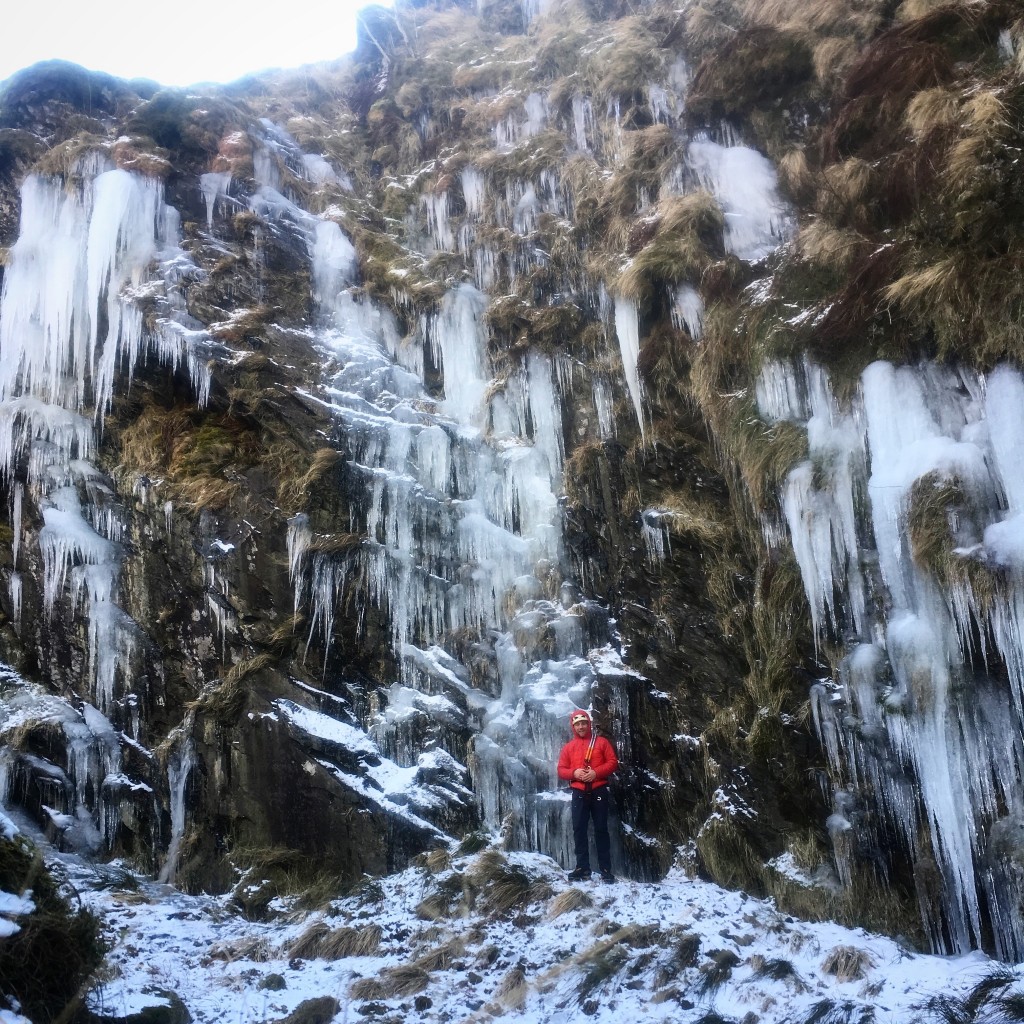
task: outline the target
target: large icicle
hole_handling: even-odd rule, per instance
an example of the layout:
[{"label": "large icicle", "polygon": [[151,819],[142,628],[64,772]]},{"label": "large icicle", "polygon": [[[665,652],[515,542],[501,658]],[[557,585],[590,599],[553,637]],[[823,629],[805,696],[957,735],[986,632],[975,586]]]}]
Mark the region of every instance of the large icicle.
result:
[{"label": "large icicle", "polygon": [[614,303],[614,324],[628,390],[636,413],[642,437],[644,433],[643,392],[638,370],[639,350],[639,317],[636,302],[617,296]]},{"label": "large icicle", "polygon": [[[806,423],[811,460],[791,471],[782,500],[817,634],[860,638],[840,668],[839,683],[816,687],[812,701],[817,729],[835,771],[853,785],[853,793],[840,789],[835,817],[844,829],[861,828],[857,800],[871,800],[902,837],[911,856],[934,865],[943,892],[941,901],[923,880],[918,891],[922,917],[937,948],[964,951],[980,943],[986,919],[993,921],[997,949],[1009,959],[1024,954],[1023,882],[1011,839],[1024,819],[1019,782],[1024,727],[1024,491],[1021,487],[1024,384],[1018,371],[1000,366],[986,380],[934,366],[898,367],[879,362],[867,367],[847,412],[840,410],[819,367],[779,363],[766,366],[756,389],[762,416]],[[908,529],[915,504],[947,484],[965,504],[945,511],[950,559],[962,561],[965,571],[948,580],[917,560]],[[998,578],[991,595],[973,594],[966,567],[973,561]],[[995,654],[1006,664],[1009,686],[987,668]],[[868,566],[877,592],[869,603],[866,571]]]}]

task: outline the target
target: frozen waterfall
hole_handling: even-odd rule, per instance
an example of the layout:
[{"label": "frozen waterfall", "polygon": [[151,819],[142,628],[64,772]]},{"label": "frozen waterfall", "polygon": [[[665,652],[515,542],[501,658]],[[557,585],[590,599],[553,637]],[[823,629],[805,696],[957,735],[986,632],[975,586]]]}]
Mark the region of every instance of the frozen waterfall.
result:
[{"label": "frozen waterfall", "polygon": [[[118,729],[138,732],[138,706],[132,678],[143,643],[142,631],[119,604],[127,512],[114,498],[114,486],[92,462],[98,430],[111,403],[116,376],[122,372],[130,382],[136,367],[150,354],[169,367],[186,364],[201,402],[209,388],[210,339],[185,312],[179,284],[192,266],[178,244],[178,214],[164,203],[161,182],[111,166],[101,153],[80,157],[70,182],[30,175],[23,184],[20,234],[11,251],[0,298],[0,473],[10,486],[14,504],[13,566],[7,585],[19,629],[24,578],[18,571],[23,497],[27,489],[41,512],[40,546],[44,613],[48,620],[57,604],[64,602],[87,623],[88,654],[81,682],[82,716],[67,707],[62,713],[74,780],[68,814],[54,812],[56,829],[90,850],[116,829],[118,793],[131,786],[118,774]],[[152,329],[144,327],[143,305],[152,313]]]},{"label": "frozen waterfall", "polygon": [[[358,548],[340,555],[319,553],[304,518],[289,525],[289,548],[297,601],[310,601],[312,630],[329,643],[336,602],[353,590],[387,615],[400,676],[371,732],[383,751],[408,766],[423,754],[409,743],[417,718],[432,719],[434,737],[452,729],[475,731],[468,763],[480,812],[489,827],[505,826],[512,844],[542,849],[568,863],[571,843],[563,794],[558,793],[553,769],[571,707],[588,704],[599,670],[587,657],[589,645],[605,643],[601,614],[563,586],[559,496],[563,455],[559,375],[550,358],[533,352],[497,387],[487,360],[486,295],[472,284],[461,284],[445,294],[434,317],[421,321],[416,342],[426,357],[410,359],[408,339],[401,348],[392,316],[357,296],[354,252],[335,225],[317,225],[311,255],[321,325],[314,342],[334,368],[325,382],[348,454],[353,530],[363,538]],[[442,648],[449,635],[468,632],[493,652],[496,679],[479,680]],[[442,392],[430,396],[423,374],[427,354],[442,376]]]},{"label": "frozen waterfall", "polygon": [[929,365],[903,368],[880,362],[867,366],[854,399],[841,409],[821,368],[808,363],[767,365],[757,388],[761,415],[772,421],[785,418],[806,424],[811,459],[791,471],[781,501],[818,636],[840,636],[848,649],[835,681],[818,684],[814,697],[816,723],[837,779],[836,813],[865,846],[886,846],[872,831],[894,829],[916,864],[931,865],[942,892],[935,892],[924,867],[916,872],[922,916],[938,949],[963,951],[976,947],[990,930],[1001,956],[1017,960],[1024,952],[1024,875],[1019,838],[1024,809],[1020,785],[1024,692],[1024,519],[1021,515],[1024,383],[1019,371],[1003,366],[986,376]]}]

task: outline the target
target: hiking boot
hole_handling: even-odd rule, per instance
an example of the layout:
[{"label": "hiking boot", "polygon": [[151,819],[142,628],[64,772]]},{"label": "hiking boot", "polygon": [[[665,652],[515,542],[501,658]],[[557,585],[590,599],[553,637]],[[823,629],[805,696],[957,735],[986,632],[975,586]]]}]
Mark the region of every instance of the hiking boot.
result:
[{"label": "hiking boot", "polygon": [[577,868],[568,874],[568,880],[572,882],[589,880],[592,872],[588,869]]},{"label": "hiking boot", "polygon": [[610,869],[605,869],[600,872],[602,881],[606,883],[615,883],[616,878]]}]

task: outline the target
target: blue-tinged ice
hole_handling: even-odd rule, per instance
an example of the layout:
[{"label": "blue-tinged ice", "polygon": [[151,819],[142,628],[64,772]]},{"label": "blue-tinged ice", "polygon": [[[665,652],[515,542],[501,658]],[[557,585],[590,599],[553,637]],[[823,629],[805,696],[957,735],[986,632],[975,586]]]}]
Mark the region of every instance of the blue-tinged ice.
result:
[{"label": "blue-tinged ice", "polygon": [[[772,423],[783,419],[806,424],[810,460],[792,469],[780,498],[811,610],[815,634],[847,645],[835,680],[816,683],[811,696],[815,725],[836,777],[836,813],[852,826],[833,833],[839,874],[849,877],[851,831],[871,845],[871,830],[894,828],[913,862],[929,865],[941,887],[941,900],[922,879],[918,893],[922,919],[936,948],[963,951],[979,944],[990,919],[1000,955],[1017,959],[1024,951],[1023,882],[1014,841],[1024,810],[1018,779],[1024,718],[1024,521],[1020,477],[1024,433],[1019,423],[1024,384],[1017,369],[1001,366],[986,377],[933,365],[898,367],[879,361],[863,371],[859,387],[844,404],[836,401],[824,372],[810,363],[766,365],[756,388],[761,415]],[[949,488],[945,517],[948,570],[940,574],[915,551],[910,523],[917,502],[932,500],[935,488]],[[975,593],[971,572],[992,581],[987,592]]]}]

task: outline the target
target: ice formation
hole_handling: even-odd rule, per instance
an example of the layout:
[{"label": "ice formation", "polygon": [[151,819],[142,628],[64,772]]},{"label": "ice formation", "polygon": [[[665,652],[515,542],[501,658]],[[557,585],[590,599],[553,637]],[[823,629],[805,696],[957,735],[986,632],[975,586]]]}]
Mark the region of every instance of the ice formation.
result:
[{"label": "ice formation", "polygon": [[[763,370],[757,393],[763,417],[806,423],[811,460],[791,471],[781,499],[818,637],[840,636],[847,645],[835,684],[817,684],[813,697],[816,726],[840,784],[832,822],[867,846],[873,829],[895,829],[914,863],[931,864],[942,894],[918,871],[921,913],[938,949],[963,951],[977,946],[990,928],[1001,956],[1017,960],[1024,952],[1019,836],[1024,809],[1019,783],[1022,748],[1024,668],[1020,654],[1024,623],[1024,533],[1022,473],[1024,380],[1016,369],[1001,365],[986,377],[931,365],[897,367],[880,361],[866,368],[854,399],[842,410],[822,369],[809,363],[772,363]],[[927,514],[937,518],[942,548],[937,562],[915,540]],[[977,591],[975,580],[989,579],[987,595]],[[841,871],[846,857],[836,845]]]},{"label": "ice formation", "polygon": [[[414,722],[430,720],[434,731],[457,733],[472,720],[477,730],[468,763],[483,819],[494,828],[509,818],[513,843],[539,846],[568,860],[569,846],[564,810],[554,793],[553,762],[565,735],[564,716],[575,703],[586,703],[595,674],[586,659],[585,609],[576,596],[558,601],[550,590],[561,577],[561,522],[558,504],[563,457],[559,369],[549,357],[532,352],[498,388],[487,360],[486,295],[474,284],[457,285],[444,296],[436,316],[420,322],[416,341],[442,375],[441,393],[428,395],[422,359],[398,358],[397,330],[389,315],[366,303],[355,288],[354,251],[332,234],[328,245],[318,225],[310,252],[320,324],[314,341],[338,369],[324,382],[350,453],[353,528],[362,543],[338,556],[318,552],[305,516],[289,522],[288,549],[296,606],[310,602],[311,636],[329,645],[338,600],[354,589],[366,604],[386,612],[399,676],[372,731],[377,743],[402,771],[412,770],[427,753],[409,739]],[[473,685],[465,668],[439,646],[450,630],[468,630],[493,640],[500,693]],[[486,201],[481,177],[466,167],[461,177],[469,216]],[[448,242],[442,206],[433,201],[426,210],[435,245]],[[530,188],[505,197],[513,222],[538,198]],[[557,660],[536,659],[547,630],[554,634]]]},{"label": "ice formation", "polygon": [[[111,837],[121,785],[114,755],[119,743],[109,723],[97,734],[98,724],[109,716],[131,729],[136,706],[131,689],[131,670],[140,649],[141,631],[118,603],[126,512],[112,498],[114,490],[91,462],[98,429],[111,402],[116,374],[125,373],[130,383],[135,368],[151,354],[168,366],[187,364],[201,402],[209,389],[208,359],[215,346],[185,312],[179,283],[195,269],[178,245],[178,216],[164,201],[160,182],[109,166],[101,154],[90,154],[78,160],[74,185],[30,175],[22,187],[21,231],[12,251],[0,298],[0,474],[12,484],[13,566],[7,583],[18,629],[23,579],[17,570],[21,541],[21,507],[26,486],[41,509],[43,525],[39,533],[44,611],[48,617],[57,603],[65,601],[87,622],[88,664],[84,682],[84,724],[69,707],[64,724],[75,778],[67,813],[53,809],[54,825],[86,850]],[[212,218],[213,201],[227,190],[226,177],[201,183]],[[107,750],[109,763],[95,767],[85,753],[99,743]],[[143,326],[143,301],[153,310],[153,331]]]},{"label": "ice formation", "polygon": [[790,235],[792,228],[791,216],[778,196],[775,169],[766,157],[743,145],[725,146],[707,139],[696,139],[689,144],[687,162],[698,183],[712,193],[721,205],[726,220],[725,239],[726,249],[745,261],[754,262],[764,258]]},{"label": "ice formation", "polygon": [[644,432],[643,390],[638,371],[639,349],[639,316],[636,303],[631,300],[619,297],[615,299],[614,310],[614,324],[627,385],[641,431],[642,436]]}]

